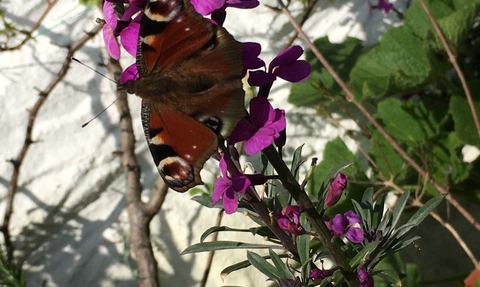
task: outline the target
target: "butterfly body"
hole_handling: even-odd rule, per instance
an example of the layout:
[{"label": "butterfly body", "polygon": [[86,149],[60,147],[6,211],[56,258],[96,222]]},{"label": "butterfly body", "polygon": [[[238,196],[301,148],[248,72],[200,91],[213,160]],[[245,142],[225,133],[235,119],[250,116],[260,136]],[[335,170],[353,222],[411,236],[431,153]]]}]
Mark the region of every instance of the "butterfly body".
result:
[{"label": "butterfly body", "polygon": [[149,2],[142,17],[137,53],[137,66],[140,78],[128,82],[124,85],[128,92],[134,93],[143,99],[142,106],[142,122],[149,147],[160,174],[171,188],[183,192],[196,185],[201,184],[200,172],[206,160],[217,150],[219,138],[227,138],[239,120],[245,116],[244,103],[244,93],[241,81],[243,74],[242,53],[243,45],[235,40],[224,28],[214,25],[197,13],[187,0],[160,0],[155,2]]}]

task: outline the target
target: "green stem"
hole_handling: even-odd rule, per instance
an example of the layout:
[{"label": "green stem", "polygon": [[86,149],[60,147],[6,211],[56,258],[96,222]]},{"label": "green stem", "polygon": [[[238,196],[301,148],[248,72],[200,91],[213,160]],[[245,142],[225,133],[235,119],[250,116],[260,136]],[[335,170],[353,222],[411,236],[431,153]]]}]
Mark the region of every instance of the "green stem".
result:
[{"label": "green stem", "polygon": [[359,286],[356,274],[351,267],[347,259],[344,255],[339,246],[331,242],[331,234],[324,222],[321,216],[315,208],[307,194],[301,188],[294,176],[284,162],[274,147],[271,145],[262,151],[264,153],[278,174],[284,186],[289,192],[299,205],[304,207],[310,223],[316,230],[319,238],[336,262],[341,268],[342,273],[346,281],[350,287]]}]

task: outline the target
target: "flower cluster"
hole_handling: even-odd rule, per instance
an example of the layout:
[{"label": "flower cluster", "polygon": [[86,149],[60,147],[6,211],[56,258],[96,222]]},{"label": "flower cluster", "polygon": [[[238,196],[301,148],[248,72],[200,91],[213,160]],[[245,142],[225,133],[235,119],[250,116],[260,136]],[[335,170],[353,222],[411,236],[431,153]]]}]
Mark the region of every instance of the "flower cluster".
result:
[{"label": "flower cluster", "polygon": [[279,227],[295,235],[301,235],[305,233],[303,228],[300,223],[300,215],[303,211],[303,208],[297,205],[289,205],[284,207],[283,207],[281,211],[277,213],[276,217]]},{"label": "flower cluster", "polygon": [[377,5],[373,5],[371,1],[372,0],[368,0],[367,3],[369,8],[370,14],[373,9],[383,10],[385,13],[389,13],[393,8],[393,4],[388,2],[388,0],[378,0],[378,4]]},{"label": "flower cluster", "polygon": [[363,230],[360,226],[362,223],[360,218],[354,211],[350,210],[343,214],[339,214],[335,215],[333,219],[326,217],[324,219],[326,225],[332,232],[335,237],[340,237],[338,236],[344,235],[350,242],[355,243],[359,243],[363,242],[364,238],[364,234]]}]

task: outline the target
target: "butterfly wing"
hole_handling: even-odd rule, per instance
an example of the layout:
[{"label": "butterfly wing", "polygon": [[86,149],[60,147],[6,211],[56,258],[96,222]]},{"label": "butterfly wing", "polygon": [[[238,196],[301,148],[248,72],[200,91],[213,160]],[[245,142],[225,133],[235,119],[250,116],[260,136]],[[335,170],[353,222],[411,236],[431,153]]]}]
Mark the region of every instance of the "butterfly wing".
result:
[{"label": "butterfly wing", "polygon": [[[173,189],[180,192],[184,192],[195,185],[202,184],[200,173],[204,163],[217,148],[217,136],[210,128],[198,121],[175,109],[167,109],[157,105],[153,105],[147,102],[142,102],[142,122],[147,142],[155,163],[160,174],[168,185]],[[192,141],[188,139],[199,137],[203,140]]]},{"label": "butterfly wing", "polygon": [[145,133],[152,155],[161,175],[172,188],[178,191],[184,191],[202,182],[199,174],[206,160],[216,151],[219,137],[227,138],[237,123],[246,113],[244,107],[244,93],[241,81],[243,74],[242,51],[244,45],[236,41],[224,28],[214,25],[198,14],[187,0],[166,0],[148,3],[142,19],[137,55],[137,66],[141,77],[126,84],[127,90],[136,94],[143,99],[142,115]]}]

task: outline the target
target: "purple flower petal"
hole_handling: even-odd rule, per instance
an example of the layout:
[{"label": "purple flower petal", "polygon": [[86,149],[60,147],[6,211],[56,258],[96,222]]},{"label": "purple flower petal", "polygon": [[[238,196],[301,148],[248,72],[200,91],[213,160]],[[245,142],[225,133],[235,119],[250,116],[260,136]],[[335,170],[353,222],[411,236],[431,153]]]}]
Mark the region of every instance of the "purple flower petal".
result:
[{"label": "purple flower petal", "polygon": [[264,126],[267,122],[275,117],[275,113],[273,108],[266,97],[253,97],[250,102],[250,118],[253,125],[257,129]]},{"label": "purple flower petal", "polygon": [[[280,228],[284,230],[288,230],[289,225],[290,221],[288,218],[282,215],[278,215],[277,213],[277,222]],[[282,216],[284,217],[281,217]]]},{"label": "purple flower petal", "polygon": [[243,47],[242,54],[242,58],[245,71],[247,69],[258,69],[262,67],[265,67],[265,64],[263,60],[262,60],[258,57],[260,54],[261,50],[261,46],[259,43],[253,42],[246,42]]},{"label": "purple flower petal", "polygon": [[305,81],[309,77],[311,70],[311,66],[307,61],[301,60],[297,60],[297,61],[287,64],[278,67],[274,69],[273,74],[285,80],[293,83]]},{"label": "purple flower petal", "polygon": [[235,191],[242,194],[245,194],[246,190],[251,184],[250,180],[243,174],[239,172],[235,172],[233,176],[232,174],[232,186]]},{"label": "purple flower petal", "polygon": [[259,1],[257,0],[227,0],[226,3],[228,7],[232,7],[236,8],[247,9],[255,8],[255,7],[259,6]]},{"label": "purple flower petal", "polygon": [[260,128],[258,132],[252,137],[249,139],[245,141],[244,149],[246,154],[249,155],[253,155],[261,151],[267,147],[271,144],[272,144],[274,137],[274,131],[270,129],[262,128]]},{"label": "purple flower petal", "polygon": [[109,25],[105,24],[102,29],[104,41],[106,45],[107,51],[111,57],[117,60],[120,58],[120,49],[117,42],[116,38],[113,33],[113,31]]},{"label": "purple flower petal", "polygon": [[303,53],[303,48],[299,46],[295,45],[296,46],[291,46],[279,53],[272,61],[269,66],[269,72],[273,72],[271,71],[276,67],[282,66],[293,62],[297,60]]},{"label": "purple flower petal", "polygon": [[219,167],[223,177],[226,178],[227,178],[228,167],[227,162],[225,158],[225,154],[222,154],[221,159],[220,157]]},{"label": "purple flower petal", "polygon": [[389,1],[383,0],[379,0],[378,3],[377,9],[382,10],[386,13],[389,13],[392,8],[393,8],[393,4],[388,2]]},{"label": "purple flower petal", "polygon": [[345,234],[345,235],[350,242],[355,243],[359,243],[363,242],[364,238],[364,233],[362,229],[363,228],[355,227],[350,227]]},{"label": "purple flower petal", "polygon": [[[140,6],[132,4],[127,7],[123,15],[122,16],[121,20],[126,21],[131,21],[133,16],[144,9]],[[136,21],[138,22],[139,19],[136,19],[139,17],[135,17]]]},{"label": "purple flower petal", "polygon": [[227,189],[223,195],[222,199],[223,201],[223,206],[226,213],[227,214],[231,214],[235,212],[237,210],[238,206],[238,199],[234,190],[230,187],[231,188],[227,188]]},{"label": "purple flower petal", "polygon": [[341,214],[336,214],[338,215],[335,215],[331,222],[331,228],[337,236],[345,233],[348,223],[345,217]]},{"label": "purple flower petal", "polygon": [[368,272],[363,269],[359,269],[357,273],[358,273],[360,284],[359,286],[362,287],[372,287],[374,286],[374,282],[373,278]]},{"label": "purple flower petal", "polygon": [[218,178],[215,183],[214,188],[212,195],[213,205],[215,205],[219,202],[220,198],[224,195],[225,191],[230,187],[230,183],[231,183],[229,179],[224,177],[220,177],[222,178]]},{"label": "purple flower petal", "polygon": [[213,12],[214,10],[222,8],[225,3],[225,0],[191,0],[191,3],[194,7],[197,12],[202,15],[207,15]]},{"label": "purple flower petal", "polygon": [[346,219],[348,223],[348,225],[352,225],[356,223],[357,223],[361,224],[361,220],[359,216],[352,210],[349,210],[344,214]]},{"label": "purple flower petal", "polygon": [[120,34],[120,41],[122,45],[127,52],[134,57],[136,57],[138,44],[138,37],[140,28],[140,24],[135,22],[131,22],[129,26],[123,30]]},{"label": "purple flower petal", "polygon": [[309,273],[309,277],[313,279],[321,279],[325,278],[323,273],[324,273],[323,271],[317,268],[312,268],[314,269],[311,269]]},{"label": "purple flower petal", "polygon": [[268,73],[264,72],[266,71],[256,70],[258,71],[249,71],[248,82],[250,86],[264,86],[272,83],[276,80],[276,76],[272,74]]},{"label": "purple flower petal", "polygon": [[116,27],[118,20],[116,13],[113,6],[113,3],[105,1],[103,7],[103,12],[106,24],[112,28],[113,31]]},{"label": "purple flower petal", "polygon": [[231,143],[235,143],[239,142],[244,141],[252,137],[255,133],[254,128],[251,122],[244,118],[237,123],[237,125],[230,135],[229,139]]},{"label": "purple flower petal", "polygon": [[325,209],[334,205],[337,203],[341,196],[343,191],[346,187],[348,179],[347,175],[346,175],[342,173],[338,173],[335,178],[331,180],[329,188],[327,195],[325,199],[324,209]]},{"label": "purple flower petal", "polygon": [[137,63],[134,63],[128,67],[124,70],[120,76],[120,84],[124,84],[130,81],[136,80],[139,76],[138,71],[136,64]]}]

